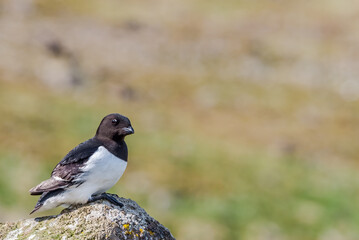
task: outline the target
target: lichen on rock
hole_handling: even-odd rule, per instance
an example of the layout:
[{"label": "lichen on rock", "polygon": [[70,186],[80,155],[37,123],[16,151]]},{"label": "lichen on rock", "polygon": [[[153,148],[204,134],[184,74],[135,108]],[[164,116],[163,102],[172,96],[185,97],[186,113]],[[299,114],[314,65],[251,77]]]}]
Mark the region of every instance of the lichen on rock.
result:
[{"label": "lichen on rock", "polygon": [[16,222],[0,223],[0,239],[8,240],[17,239],[30,239],[34,240],[41,239],[117,239],[174,239],[170,231],[153,218],[147,214],[145,210],[138,205],[135,201],[128,199],[120,198],[116,195],[112,195],[125,205],[121,208],[104,200],[100,200],[89,204],[72,206],[64,210],[58,215],[22,220]]}]

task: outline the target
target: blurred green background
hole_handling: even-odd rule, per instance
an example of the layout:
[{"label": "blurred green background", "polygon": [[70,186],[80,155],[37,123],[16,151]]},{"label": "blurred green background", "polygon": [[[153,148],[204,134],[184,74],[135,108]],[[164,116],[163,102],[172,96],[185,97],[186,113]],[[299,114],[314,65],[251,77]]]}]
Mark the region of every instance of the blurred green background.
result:
[{"label": "blurred green background", "polygon": [[[177,239],[310,240],[336,240],[359,239],[359,178],[358,173],[359,137],[359,2],[352,0],[285,1],[233,0],[221,1],[205,0],[125,0],[81,1],[9,0],[0,3],[0,221],[26,218],[38,199],[29,195],[28,190],[49,176],[56,163],[77,144],[93,136],[102,117],[109,113],[118,112],[130,118],[137,133],[126,138],[129,148],[129,165],[123,177],[110,192],[135,200],[152,216],[168,227]],[[60,208],[34,216],[60,213]]]}]

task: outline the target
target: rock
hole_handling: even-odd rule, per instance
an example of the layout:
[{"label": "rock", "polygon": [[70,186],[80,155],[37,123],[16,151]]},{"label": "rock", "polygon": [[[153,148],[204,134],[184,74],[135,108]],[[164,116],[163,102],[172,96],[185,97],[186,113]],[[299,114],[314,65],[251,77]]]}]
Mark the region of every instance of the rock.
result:
[{"label": "rock", "polygon": [[117,195],[112,195],[125,205],[123,209],[104,200],[100,200],[89,204],[72,206],[64,210],[58,215],[22,220],[16,222],[6,223],[0,223],[0,239],[8,240],[13,239],[72,239],[174,239],[169,230],[162,225],[156,220],[147,214],[145,210],[132,200],[118,197]]}]

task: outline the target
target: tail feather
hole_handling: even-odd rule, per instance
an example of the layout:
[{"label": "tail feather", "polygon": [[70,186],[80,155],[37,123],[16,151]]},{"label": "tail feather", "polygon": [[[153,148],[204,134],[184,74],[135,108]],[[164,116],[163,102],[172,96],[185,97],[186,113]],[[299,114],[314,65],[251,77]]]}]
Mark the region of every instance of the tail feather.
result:
[{"label": "tail feather", "polygon": [[[59,194],[61,194],[66,190],[62,189],[58,189],[56,190],[47,192],[43,192],[37,203],[34,208],[31,212],[30,214],[31,214],[39,210],[44,204],[46,205],[48,209],[50,209],[49,206],[45,204],[46,200],[50,199],[49,198],[57,196]],[[59,205],[63,204],[61,203],[57,204]]]},{"label": "tail feather", "polygon": [[30,213],[29,215],[33,214],[35,212],[40,209],[43,205],[42,203],[40,204],[38,203],[40,202],[38,202],[35,207]]}]

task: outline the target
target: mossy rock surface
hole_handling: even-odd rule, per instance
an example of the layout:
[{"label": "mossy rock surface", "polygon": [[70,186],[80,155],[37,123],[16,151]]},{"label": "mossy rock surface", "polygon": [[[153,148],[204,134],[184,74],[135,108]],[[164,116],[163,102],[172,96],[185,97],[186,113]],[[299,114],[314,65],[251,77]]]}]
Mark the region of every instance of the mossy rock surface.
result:
[{"label": "mossy rock surface", "polygon": [[147,214],[145,210],[132,200],[118,197],[117,195],[112,195],[125,205],[121,208],[106,201],[101,200],[90,204],[75,206],[65,209],[58,215],[22,220],[16,222],[0,223],[0,239],[8,240],[13,239],[30,239],[34,240],[39,239],[134,239],[174,239],[169,230],[162,225],[156,220]]}]

